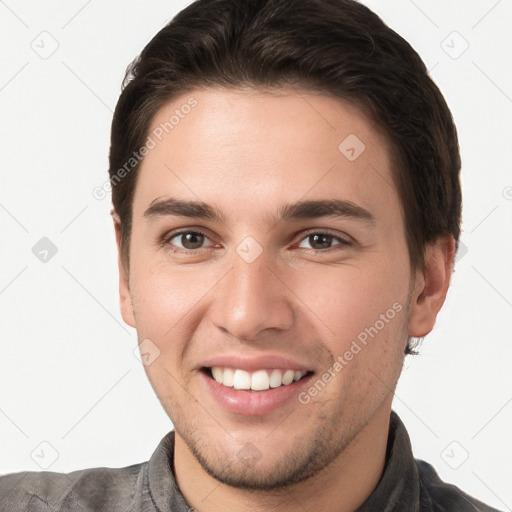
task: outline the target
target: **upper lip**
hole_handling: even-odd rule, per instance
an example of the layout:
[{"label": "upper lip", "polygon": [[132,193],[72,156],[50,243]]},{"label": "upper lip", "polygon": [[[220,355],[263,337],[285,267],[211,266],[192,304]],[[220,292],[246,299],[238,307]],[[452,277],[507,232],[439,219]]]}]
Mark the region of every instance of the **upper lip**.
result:
[{"label": "upper lip", "polygon": [[305,372],[312,371],[308,365],[281,355],[271,355],[245,356],[234,354],[225,354],[212,357],[205,361],[201,366],[210,368],[213,367],[221,367],[226,368],[241,369],[249,372],[253,372],[262,369],[290,369],[296,371],[303,371]]}]

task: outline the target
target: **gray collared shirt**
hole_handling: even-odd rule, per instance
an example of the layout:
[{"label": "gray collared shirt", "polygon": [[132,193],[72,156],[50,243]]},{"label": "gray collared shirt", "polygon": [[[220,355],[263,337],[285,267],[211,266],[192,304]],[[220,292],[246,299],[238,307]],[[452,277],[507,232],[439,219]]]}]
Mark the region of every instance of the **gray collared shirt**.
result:
[{"label": "gray collared shirt", "polygon": [[[11,474],[0,477],[0,511],[4,512],[65,512],[118,512],[192,512],[177,485],[173,471],[174,447],[174,431],[170,431],[161,441],[149,461],[123,468],[92,468],[69,473],[41,472],[24,472]],[[466,494],[455,486],[442,482],[431,465],[414,459],[406,428],[396,414],[392,411],[385,468],[379,484],[357,512],[498,512]]]}]

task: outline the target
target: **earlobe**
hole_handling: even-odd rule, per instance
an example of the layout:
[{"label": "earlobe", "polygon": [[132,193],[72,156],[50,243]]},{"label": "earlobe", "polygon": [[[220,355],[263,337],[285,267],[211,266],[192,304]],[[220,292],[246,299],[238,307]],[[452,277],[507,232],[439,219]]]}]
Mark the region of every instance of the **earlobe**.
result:
[{"label": "earlobe", "polygon": [[414,289],[411,298],[411,313],[409,323],[409,336],[421,338],[425,336],[432,331],[438,314],[444,304],[448,290],[452,274],[455,251],[455,241],[452,235],[447,235],[438,238],[436,242],[426,247],[425,262],[425,269],[417,273]]},{"label": "earlobe", "polygon": [[121,240],[122,230],[119,216],[113,209],[111,213],[113,219],[116,239],[118,258],[119,282],[120,308],[123,319],[129,326],[135,328],[136,326],[131,293],[130,291],[129,272],[122,257],[121,244]]}]

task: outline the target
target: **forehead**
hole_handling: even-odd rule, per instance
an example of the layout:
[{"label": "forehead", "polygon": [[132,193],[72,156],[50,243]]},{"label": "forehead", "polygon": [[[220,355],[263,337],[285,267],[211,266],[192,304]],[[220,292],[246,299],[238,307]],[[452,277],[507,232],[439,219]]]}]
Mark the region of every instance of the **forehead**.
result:
[{"label": "forehead", "polygon": [[219,207],[228,215],[236,213],[247,219],[281,204],[302,199],[343,198],[370,210],[396,209],[400,205],[391,174],[391,161],[388,141],[379,129],[356,107],[339,99],[299,90],[228,90],[219,88],[196,89],[174,99],[161,108],[152,121],[148,134],[152,147],[140,166],[134,202],[134,216],[141,215],[150,202],[166,194],[191,200],[199,200]]}]

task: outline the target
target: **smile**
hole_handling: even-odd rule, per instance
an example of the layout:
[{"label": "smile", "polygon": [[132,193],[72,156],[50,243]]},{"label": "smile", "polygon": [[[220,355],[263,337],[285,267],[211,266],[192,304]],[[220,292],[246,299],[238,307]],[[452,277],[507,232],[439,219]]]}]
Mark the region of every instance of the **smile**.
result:
[{"label": "smile", "polygon": [[265,391],[271,388],[277,388],[283,386],[287,386],[303,378],[308,372],[289,369],[261,369],[251,372],[241,369],[214,366],[216,367],[206,368],[206,370],[215,381],[228,388],[233,388],[237,390]]}]

